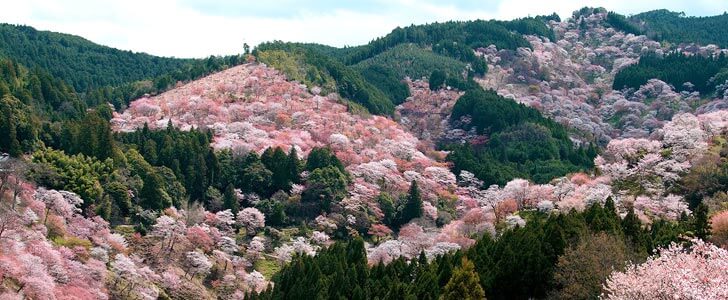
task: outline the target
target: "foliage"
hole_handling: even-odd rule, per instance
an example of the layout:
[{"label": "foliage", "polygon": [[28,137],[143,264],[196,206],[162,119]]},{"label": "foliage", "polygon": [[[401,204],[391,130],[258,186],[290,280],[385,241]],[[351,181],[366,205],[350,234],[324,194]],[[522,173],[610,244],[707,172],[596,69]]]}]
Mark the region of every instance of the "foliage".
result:
[{"label": "foliage", "polygon": [[437,44],[445,40],[451,40],[460,44],[466,45],[471,48],[484,47],[494,44],[500,49],[513,49],[530,46],[520,34],[532,34],[553,37],[553,34],[543,22],[534,18],[525,18],[511,21],[489,21],[479,20],[463,22],[452,21],[443,23],[435,23],[424,25],[414,25],[402,28],[398,27],[386,36],[378,38],[365,45],[354,50],[345,60],[349,64],[354,64],[382,53],[403,43],[411,43],[423,46]]},{"label": "foliage", "polygon": [[[41,69],[51,74],[55,80],[63,80],[73,87],[70,91],[82,92],[85,100],[92,106],[108,102],[113,103],[118,108],[145,93],[162,91],[178,81],[186,81],[239,63],[243,60],[237,55],[222,57],[211,56],[205,59],[182,59],[170,57],[158,57],[143,53],[135,53],[98,45],[78,36],[46,31],[39,31],[29,26],[0,24],[0,52],[3,56],[33,69]],[[48,102],[52,104],[55,96],[51,96]],[[52,76],[40,80],[48,80]],[[148,80],[149,84],[144,84]]]},{"label": "foliage", "polygon": [[[687,55],[680,53],[671,53],[662,57],[653,54],[641,55],[639,63],[627,67],[619,71],[616,76],[612,85],[614,89],[631,88],[637,89],[648,82],[648,80],[655,78],[662,80],[671,85],[677,90],[681,91],[686,90],[690,91],[694,90],[699,92],[704,95],[708,95],[715,91],[715,86],[724,82],[713,82],[711,79],[717,74],[728,67],[728,59],[725,55],[705,57],[701,55]],[[692,83],[691,87],[685,86],[684,83]]]},{"label": "foliage", "polygon": [[451,277],[443,291],[442,299],[465,299],[469,300],[482,299],[485,297],[482,287],[480,287],[478,274],[475,272],[473,263],[466,258],[462,258],[461,266],[455,269]]},{"label": "foliage", "polygon": [[[362,75],[336,60],[309,49],[290,43],[275,42],[262,44],[255,48],[254,54],[263,62],[274,66],[281,65],[283,70],[294,70],[289,76],[310,86],[318,86],[325,88],[331,85],[330,77],[335,83],[336,91],[342,96],[366,107],[373,114],[391,114],[394,108],[393,101],[380,90],[364,79]],[[285,53],[277,52],[273,54],[266,54],[267,51],[285,51]],[[282,61],[277,61],[276,58],[286,58]],[[305,71],[294,71],[302,67]]]},{"label": "foliage", "polygon": [[408,77],[415,79],[429,76],[432,70],[442,70],[452,74],[462,74],[466,69],[466,64],[456,59],[443,55],[438,54],[411,43],[404,43],[396,46],[371,58],[359,62],[352,66],[356,69],[364,71],[373,68],[384,68],[394,73],[398,80]]},{"label": "foliage", "polygon": [[693,240],[691,245],[687,247],[674,243],[659,250],[659,254],[652,256],[643,264],[628,266],[624,272],[616,272],[611,275],[605,286],[607,299],[651,299],[668,298],[719,299],[728,297],[728,291],[724,288],[727,280],[725,271],[728,266],[728,251],[700,240]]},{"label": "foliage", "polygon": [[[261,299],[294,299],[300,296],[335,298],[401,298],[434,299],[454,293],[472,292],[479,299],[483,297],[477,290],[482,288],[487,299],[517,299],[542,298],[563,288],[560,284],[564,283],[567,266],[573,267],[587,277],[567,277],[584,283],[590,296],[602,289],[600,278],[609,275],[611,264],[618,268],[625,263],[619,257],[627,257],[630,248],[646,256],[648,249],[631,248],[632,234],[638,234],[649,239],[659,229],[653,228],[651,233],[647,228],[640,226],[631,229],[622,226],[620,216],[596,203],[586,212],[580,213],[575,211],[548,216],[537,214],[524,226],[505,230],[496,241],[488,235],[482,236],[475,245],[465,252],[460,251],[448,253],[428,259],[423,252],[418,258],[408,261],[400,257],[386,264],[367,264],[362,240],[354,239],[348,242],[338,242],[314,256],[297,256],[271,279],[274,284],[272,288],[257,296]],[[600,245],[619,251],[621,256],[610,257],[614,253],[603,251]],[[678,226],[671,229],[675,235],[685,231]],[[466,284],[468,289],[453,289],[452,286]],[[624,235],[629,230],[638,232]],[[559,279],[554,283],[555,273]],[[611,227],[602,224],[617,224]]]},{"label": "foliage", "polygon": [[490,140],[483,145],[452,146],[453,151],[448,155],[448,159],[454,163],[453,169],[457,174],[462,170],[468,170],[484,181],[485,185],[496,184],[503,184],[516,177],[529,178],[541,183],[549,181],[553,178],[582,169],[591,168],[592,164],[591,160],[596,154],[596,149],[592,146],[578,148],[573,145],[567,134],[565,127],[543,116],[536,110],[503,98],[492,91],[474,89],[466,92],[455,104],[451,117],[451,122],[456,122],[463,117],[471,117],[471,122],[461,125],[465,129],[475,128],[479,134],[490,134]]},{"label": "foliage", "polygon": [[728,46],[728,31],[726,31],[726,25],[728,21],[728,15],[724,14],[712,16],[698,17],[686,17],[684,13],[680,12],[673,12],[663,9],[641,13],[630,17],[630,21],[637,23],[642,23],[642,30],[649,36],[659,41],[665,41],[676,44],[683,43],[714,44],[724,48]]},{"label": "foliage", "polygon": [[603,233],[595,235],[589,235],[582,238],[577,245],[565,249],[564,255],[559,258],[554,275],[556,290],[552,296],[556,299],[589,299],[596,298],[602,294],[602,284],[613,271],[622,271],[629,259],[628,250],[624,242],[617,237]]},{"label": "foliage", "polygon": [[610,11],[607,15],[606,21],[609,25],[618,30],[624,31],[624,32],[636,35],[640,35],[641,31],[638,27],[633,24],[624,16],[620,14]]}]

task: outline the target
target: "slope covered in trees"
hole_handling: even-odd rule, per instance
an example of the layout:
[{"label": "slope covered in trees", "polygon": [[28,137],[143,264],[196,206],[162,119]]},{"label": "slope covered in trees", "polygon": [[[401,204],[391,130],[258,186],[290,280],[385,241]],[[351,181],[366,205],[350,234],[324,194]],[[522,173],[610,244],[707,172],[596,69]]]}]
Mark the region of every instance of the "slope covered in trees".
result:
[{"label": "slope covered in trees", "polygon": [[[608,200],[605,205],[595,204],[582,213],[574,211],[560,215],[532,214],[526,226],[507,229],[495,240],[488,235],[482,236],[470,250],[428,256],[422,251],[418,258],[410,260],[400,258],[387,263],[367,261],[362,240],[355,239],[347,243],[337,243],[319,253],[314,257],[296,257],[273,278],[274,287],[259,295],[254,295],[254,299],[296,299],[303,296],[316,298],[379,299],[438,299],[441,295],[447,299],[464,299],[468,293],[484,293],[488,299],[523,299],[552,297],[563,298],[592,298],[602,294],[602,284],[611,273],[612,268],[617,271],[625,270],[627,260],[641,263],[656,247],[663,247],[677,240],[679,235],[693,229],[689,218],[677,224],[660,223],[649,229],[642,228],[633,211],[621,219],[614,210],[614,203]],[[623,259],[609,259],[616,255]],[[590,271],[599,273],[587,275]],[[616,249],[607,252],[603,249]]]},{"label": "slope covered in trees", "polygon": [[[551,30],[545,25],[543,20],[538,18],[524,18],[510,21],[482,20],[459,22],[454,21],[421,25],[414,25],[402,28],[397,28],[387,35],[376,39],[352,52],[344,61],[348,64],[354,64],[366,59],[374,57],[401,44],[412,43],[422,46],[431,46],[448,44],[458,49],[473,49],[479,47],[487,47],[493,43],[500,49],[515,49],[519,47],[529,47],[528,43],[521,35],[530,34],[548,37],[553,37]],[[467,63],[474,63],[473,57],[463,51],[456,52],[452,51],[445,54],[461,59]]]},{"label": "slope covered in trees", "polygon": [[254,55],[258,56],[261,61],[281,70],[293,79],[311,86],[319,86],[323,88],[325,93],[337,92],[342,96],[364,107],[370,112],[376,114],[391,114],[394,109],[393,100],[376,87],[362,77],[362,75],[334,59],[300,45],[291,43],[274,42],[259,45],[254,51]]},{"label": "slope covered in trees", "polygon": [[77,36],[46,31],[39,31],[31,27],[2,24],[0,28],[0,55],[14,60],[30,68],[40,68],[46,70],[55,77],[63,79],[79,91],[85,91],[91,88],[109,85],[115,85],[157,77],[179,69],[193,61],[193,60],[157,57],[142,53],[133,53],[99,45]]},{"label": "slope covered in trees", "polygon": [[[726,133],[728,114],[723,110],[697,115],[687,109],[701,100],[692,93],[677,93],[662,81],[651,79],[634,91],[610,91],[611,77],[645,53],[663,50],[659,43],[615,29],[623,20],[600,9],[586,9],[565,23],[553,16],[532,18],[541,23],[488,21],[527,41],[531,48],[483,48],[444,40],[430,45],[402,43],[354,66],[341,62],[365,46],[339,49],[320,45],[275,43],[259,59],[269,58],[269,67],[248,56],[245,63],[182,85],[171,75],[81,93],[41,68],[28,68],[11,61],[0,61],[0,149],[13,157],[0,160],[0,298],[157,299],[327,298],[506,299],[553,298],[632,298],[725,298],[727,251],[702,241],[726,245]],[[340,89],[367,104],[377,89],[398,105],[394,119],[366,114],[358,104],[341,100]],[[595,172],[567,174],[591,167],[595,149],[585,146],[594,139],[573,134],[578,130],[594,132],[601,117],[619,126],[593,163]],[[443,61],[467,69],[470,53],[490,65],[485,78],[448,69]],[[240,57],[206,59],[200,74],[236,64]],[[559,40],[516,34],[542,27],[544,20]],[[401,82],[400,76],[417,70],[430,79]],[[152,92],[130,103],[124,112],[114,112],[108,101],[123,109],[129,96]],[[407,55],[433,65],[407,67]],[[495,84],[498,92],[482,90],[477,83]],[[709,47],[696,47],[694,53],[717,53]],[[360,87],[374,92],[356,94]],[[449,152],[439,151],[435,140]],[[649,133],[633,133],[647,127]]]},{"label": "slope covered in trees", "polygon": [[117,109],[125,107],[130,101],[147,93],[157,93],[165,90],[179,81],[187,81],[242,63],[242,58],[237,55],[218,57],[213,56],[203,59],[184,59],[168,57],[159,57],[143,53],[136,53],[99,45],[78,36],[47,31],[40,31],[28,26],[0,24],[0,58],[8,59],[38,73],[48,74],[40,78],[44,80],[62,80],[80,94],[76,95],[90,106],[94,106],[108,102],[114,104]]},{"label": "slope covered in trees", "polygon": [[711,95],[715,90],[717,85],[724,84],[728,77],[728,58],[724,55],[706,57],[701,55],[687,55],[680,53],[671,53],[662,57],[652,54],[647,54],[640,57],[639,63],[624,68],[615,76],[613,84],[614,89],[632,88],[637,89],[644,85],[651,79],[659,79],[671,85],[678,91],[698,91],[702,95]]},{"label": "slope covered in trees", "polygon": [[456,146],[447,158],[454,163],[454,170],[457,174],[462,170],[467,170],[473,173],[487,185],[494,184],[504,184],[514,178],[527,178],[543,184],[554,178],[583,169],[590,169],[596,153],[595,146],[576,147],[569,138],[565,127],[543,116],[536,110],[502,97],[491,91],[475,89],[466,92],[454,105],[450,119],[466,130],[475,130],[479,134],[487,136],[487,142],[476,141],[464,146]]},{"label": "slope covered in trees", "polygon": [[630,21],[640,27],[644,33],[658,41],[665,41],[676,44],[685,43],[689,44],[693,43],[700,44],[715,44],[721,47],[728,47],[728,14],[725,13],[713,16],[697,17],[692,16],[688,17],[682,12],[673,12],[665,9],[659,9],[642,13],[629,17]]}]

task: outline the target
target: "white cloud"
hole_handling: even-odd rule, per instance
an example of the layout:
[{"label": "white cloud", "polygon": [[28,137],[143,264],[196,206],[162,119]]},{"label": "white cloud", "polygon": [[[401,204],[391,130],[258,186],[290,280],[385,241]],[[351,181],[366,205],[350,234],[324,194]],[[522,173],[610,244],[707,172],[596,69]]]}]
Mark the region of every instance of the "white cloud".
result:
[{"label": "white cloud", "polygon": [[166,56],[191,57],[239,53],[244,42],[254,45],[264,41],[275,40],[314,42],[338,46],[361,44],[387,33],[397,26],[427,23],[436,21],[482,19],[510,19],[530,15],[558,13],[563,17],[568,17],[572,11],[584,6],[603,6],[609,9],[628,14],[659,8],[665,8],[695,14],[719,14],[725,10],[725,2],[720,0],[666,1],[647,0],[643,1],[607,0],[579,1],[575,0],[541,1],[511,0],[484,3],[481,10],[472,10],[472,5],[461,7],[454,4],[440,4],[433,1],[425,2],[410,0],[386,1],[378,2],[382,10],[368,9],[363,11],[341,8],[326,10],[307,7],[303,5],[284,18],[267,15],[259,16],[211,15],[194,9],[178,0],[138,0],[116,1],[88,0],[23,0],[0,0],[0,21],[9,23],[30,25],[42,30],[49,30],[80,35],[98,43],[118,48]]}]

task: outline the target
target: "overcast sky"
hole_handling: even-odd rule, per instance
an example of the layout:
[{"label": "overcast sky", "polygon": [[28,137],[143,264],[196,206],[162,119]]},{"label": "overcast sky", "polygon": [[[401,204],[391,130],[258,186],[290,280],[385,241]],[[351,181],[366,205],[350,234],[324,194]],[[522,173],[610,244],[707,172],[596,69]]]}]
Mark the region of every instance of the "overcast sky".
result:
[{"label": "overcast sky", "polygon": [[275,40],[313,42],[337,46],[362,44],[391,31],[394,27],[438,21],[484,19],[510,19],[524,16],[557,13],[563,18],[570,16],[573,11],[585,6],[603,7],[627,15],[655,9],[664,8],[696,16],[716,15],[728,10],[728,0],[553,0],[463,0],[455,1],[379,0],[363,1],[329,0],[318,1],[272,0],[118,0],[0,0],[0,22],[5,23],[30,25],[36,28],[79,35],[97,43],[123,49],[165,56],[196,57],[241,53],[243,43],[254,45],[264,41]]}]

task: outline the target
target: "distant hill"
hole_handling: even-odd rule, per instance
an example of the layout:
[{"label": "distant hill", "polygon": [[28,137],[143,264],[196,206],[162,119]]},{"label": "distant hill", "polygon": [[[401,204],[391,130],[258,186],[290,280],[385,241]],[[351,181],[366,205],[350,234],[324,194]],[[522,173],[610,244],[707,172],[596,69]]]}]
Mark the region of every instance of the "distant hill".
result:
[{"label": "distant hill", "polygon": [[684,13],[678,12],[674,12],[663,9],[641,13],[628,18],[641,28],[645,34],[658,41],[665,41],[673,43],[683,43],[716,44],[723,48],[728,47],[728,13],[724,13],[720,15],[705,17],[686,17]]},{"label": "distant hill", "polygon": [[136,53],[99,45],[78,36],[47,31],[40,31],[28,26],[0,24],[0,55],[13,60],[30,68],[38,67],[46,70],[54,76],[62,78],[70,84],[78,91],[84,91],[90,88],[111,85],[115,85],[155,77],[172,71],[192,62],[192,59],[181,59],[155,56],[143,53]]}]

